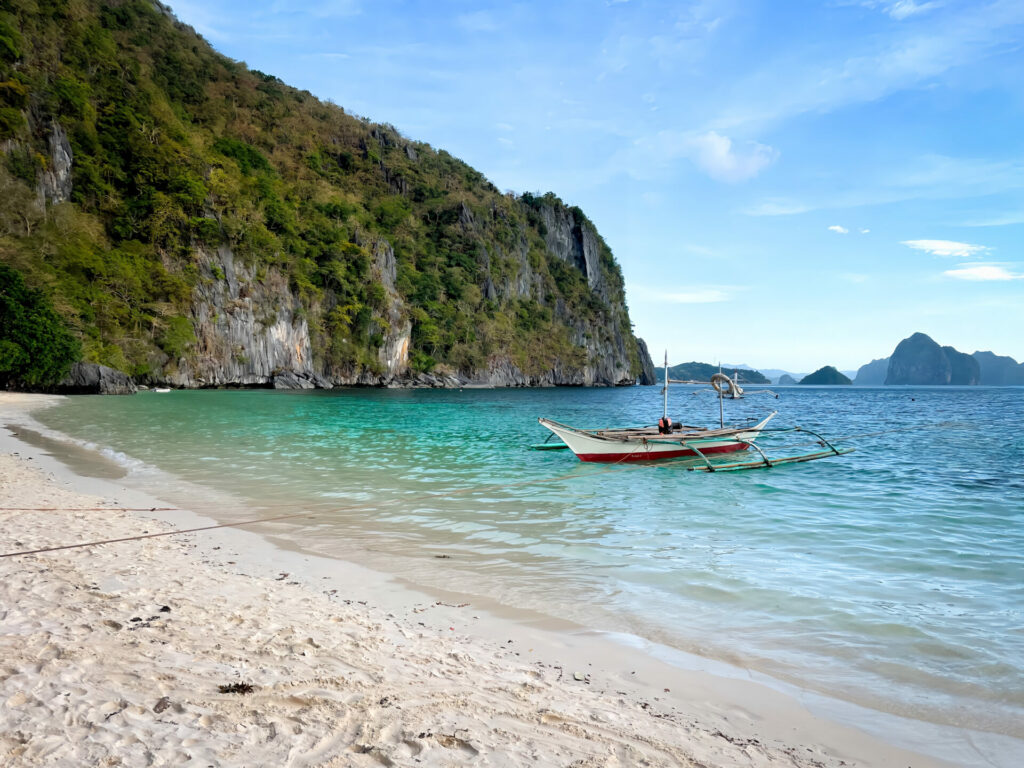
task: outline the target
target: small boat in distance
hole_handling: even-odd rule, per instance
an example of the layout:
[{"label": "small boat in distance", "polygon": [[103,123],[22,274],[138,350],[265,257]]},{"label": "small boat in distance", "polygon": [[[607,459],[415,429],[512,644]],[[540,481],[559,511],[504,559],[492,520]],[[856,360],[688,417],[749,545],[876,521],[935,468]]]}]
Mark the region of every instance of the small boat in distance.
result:
[{"label": "small boat in distance", "polygon": [[170,388],[162,387],[157,387],[152,390],[156,393],[168,393],[172,390]]}]

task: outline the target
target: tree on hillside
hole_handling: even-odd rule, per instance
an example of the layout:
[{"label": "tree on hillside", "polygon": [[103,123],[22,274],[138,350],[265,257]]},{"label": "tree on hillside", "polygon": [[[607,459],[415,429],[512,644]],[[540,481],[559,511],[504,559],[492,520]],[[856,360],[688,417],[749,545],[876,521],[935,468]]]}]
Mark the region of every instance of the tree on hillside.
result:
[{"label": "tree on hillside", "polygon": [[80,355],[80,345],[67,329],[42,292],[27,287],[20,273],[4,264],[0,264],[0,388],[19,387],[36,388],[54,384],[64,377]]}]

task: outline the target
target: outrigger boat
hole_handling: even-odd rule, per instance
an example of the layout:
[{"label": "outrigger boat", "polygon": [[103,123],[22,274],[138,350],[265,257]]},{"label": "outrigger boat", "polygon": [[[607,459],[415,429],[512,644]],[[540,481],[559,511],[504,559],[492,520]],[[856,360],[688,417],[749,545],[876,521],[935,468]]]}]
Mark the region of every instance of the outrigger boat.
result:
[{"label": "outrigger boat", "polygon": [[[705,428],[673,424],[671,432],[663,435],[656,426],[627,428],[585,429],[576,428],[545,418],[538,418],[539,422],[563,442],[533,446],[542,450],[569,448],[581,461],[614,463],[693,458],[698,462],[687,468],[696,471],[730,471],[809,461],[852,452],[853,448],[837,448],[815,432],[800,427],[766,430],[767,423],[778,414],[774,411],[756,425],[725,427],[722,401],[724,387],[714,387],[719,394],[720,410],[720,428]],[[812,435],[824,450],[792,456],[770,459],[754,441],[765,432],[802,432]],[[707,457],[749,450],[754,449],[761,458],[745,462],[714,463]],[[666,352],[663,418],[667,419],[668,369]]]}]

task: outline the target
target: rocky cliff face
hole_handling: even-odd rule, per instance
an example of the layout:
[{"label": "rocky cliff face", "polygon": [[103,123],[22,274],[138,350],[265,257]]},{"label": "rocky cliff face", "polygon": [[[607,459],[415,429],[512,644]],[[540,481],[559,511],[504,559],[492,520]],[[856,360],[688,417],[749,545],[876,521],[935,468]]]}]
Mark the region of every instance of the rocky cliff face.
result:
[{"label": "rocky cliff face", "polygon": [[[595,327],[573,316],[560,301],[550,301],[539,274],[531,267],[525,240],[510,252],[517,270],[496,283],[489,278],[485,288],[496,299],[513,297],[530,298],[547,307],[570,328],[572,343],[582,351],[581,361],[561,361],[542,373],[527,374],[507,356],[495,355],[483,367],[466,370],[443,369],[433,374],[413,374],[410,370],[410,310],[396,287],[396,256],[386,239],[367,244],[373,252],[372,276],[385,290],[384,308],[373,316],[371,329],[382,337],[376,366],[328,367],[317,356],[308,320],[331,309],[323,304],[305,307],[293,293],[285,276],[272,267],[261,271],[240,261],[227,246],[195,252],[201,275],[193,294],[190,316],[196,338],[194,348],[177,360],[170,360],[148,380],[177,387],[270,386],[281,388],[325,388],[335,386],[458,386],[469,384],[499,387],[572,385],[594,386],[656,383],[656,374],[645,344],[640,339],[634,352],[629,348],[632,339],[621,295],[616,295],[600,268],[601,245],[590,222],[579,221],[570,209],[542,208],[547,231],[546,242],[552,254],[583,274],[596,298],[608,307],[606,324]],[[637,358],[642,369],[639,377],[632,372]]]},{"label": "rocky cliff face", "polygon": [[863,386],[876,386],[884,384],[888,370],[889,358],[885,358],[873,360],[869,363],[864,365],[859,368],[853,381],[854,385]]},{"label": "rocky cliff face", "polygon": [[977,385],[980,381],[980,369],[976,360],[969,355],[959,352],[951,347],[940,347],[934,340],[922,333],[916,333],[899,343],[891,356],[885,381],[885,385]]},{"label": "rocky cliff face", "polygon": [[31,287],[44,290],[81,343],[81,358],[134,375],[146,383],[184,387],[227,386],[321,387],[339,385],[456,386],[471,382],[495,386],[651,384],[654,366],[630,326],[621,272],[608,247],[580,209],[563,204],[554,194],[504,194],[480,173],[449,153],[403,136],[391,125],[371,123],[220,54],[158,4],[99,0],[88,3],[17,3],[4,18],[0,135],[0,236]]},{"label": "rocky cliff face", "polygon": [[1024,363],[1018,363],[1013,357],[997,355],[989,351],[976,351],[972,356],[978,363],[980,367],[980,383],[989,386],[1017,386],[1024,385]]}]

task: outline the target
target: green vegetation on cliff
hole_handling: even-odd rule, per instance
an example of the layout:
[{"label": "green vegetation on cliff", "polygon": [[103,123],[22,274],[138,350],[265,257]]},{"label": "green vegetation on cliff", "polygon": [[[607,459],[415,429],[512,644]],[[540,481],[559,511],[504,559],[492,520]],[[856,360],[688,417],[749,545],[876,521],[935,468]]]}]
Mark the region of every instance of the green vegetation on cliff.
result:
[{"label": "green vegetation on cliff", "polygon": [[[672,379],[699,381],[709,381],[714,374],[719,372],[719,366],[700,362],[688,362],[669,367],[669,374]],[[745,384],[770,384],[770,380],[758,371],[754,370],[739,369],[735,371],[731,369],[723,369],[722,372],[732,377],[734,373],[738,374],[738,382]]]},{"label": "green vegetation on cliff", "polygon": [[[397,321],[412,328],[407,354],[413,370],[478,370],[500,356],[529,374],[586,366],[600,344],[618,342],[633,376],[640,374],[641,356],[629,325],[621,273],[608,247],[595,235],[600,256],[595,265],[573,263],[546,243],[547,219],[563,217],[581,239],[592,226],[578,209],[565,207],[555,196],[503,195],[477,171],[445,152],[408,140],[392,127],[369,123],[217,53],[161,5],[144,0],[7,0],[0,11],[0,260],[18,269],[32,286],[44,291],[81,345],[84,359],[157,380],[200,353],[193,307],[197,288],[230,278],[210,255],[227,250],[260,282],[281,278],[307,325],[316,366],[327,374],[380,373],[382,348]],[[373,270],[381,241],[393,248],[395,299]],[[259,308],[270,318],[278,306]]]},{"label": "green vegetation on cliff", "polygon": [[68,332],[59,316],[54,312],[47,299],[41,292],[27,288],[21,275],[6,265],[0,263],[0,390],[12,386],[33,388],[59,380],[66,375],[80,354],[79,344]]}]

